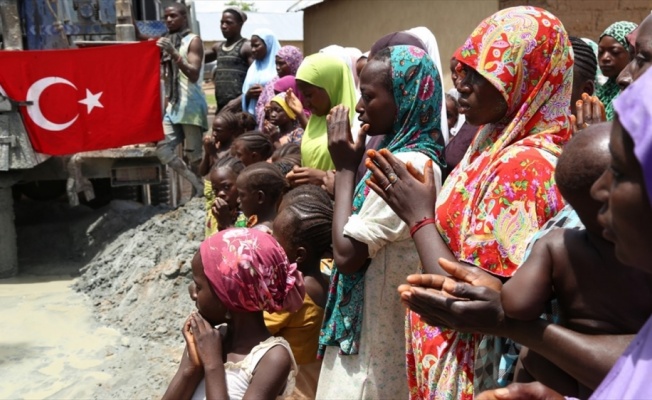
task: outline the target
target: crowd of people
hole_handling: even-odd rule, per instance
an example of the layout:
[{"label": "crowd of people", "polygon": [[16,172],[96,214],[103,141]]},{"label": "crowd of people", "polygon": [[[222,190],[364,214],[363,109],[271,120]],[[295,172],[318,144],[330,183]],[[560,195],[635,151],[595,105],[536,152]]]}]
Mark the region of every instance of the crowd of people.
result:
[{"label": "crowd of people", "polygon": [[[454,89],[444,92],[442,58],[434,34],[423,26],[382,36],[367,52],[334,44],[306,57],[294,46],[281,46],[272,30],[259,29],[248,39],[239,34],[248,16],[236,7],[225,8],[220,23],[225,39],[205,54],[199,37],[189,32],[185,6],[177,2],[164,10],[169,34],[159,40],[166,81],[165,139],[157,145],[160,160],[181,172],[206,199],[206,237],[192,261],[193,281],[187,290],[198,308],[182,326],[187,349],[163,398],[384,398],[437,399],[652,398],[652,388],[646,381],[652,355],[652,264],[648,240],[652,239],[652,100],[647,93],[652,81],[652,15],[639,24],[620,20],[607,27],[597,41],[571,36],[556,16],[541,8],[522,6],[501,10],[483,20],[448,60]],[[218,106],[210,134],[205,135],[207,110],[200,91],[203,61],[217,60],[215,87]],[[183,141],[185,158],[174,150]]]}]

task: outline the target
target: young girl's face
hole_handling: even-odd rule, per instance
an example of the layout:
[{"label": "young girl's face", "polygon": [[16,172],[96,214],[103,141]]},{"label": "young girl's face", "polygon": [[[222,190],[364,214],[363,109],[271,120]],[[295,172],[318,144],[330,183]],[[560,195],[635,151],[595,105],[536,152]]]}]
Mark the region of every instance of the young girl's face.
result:
[{"label": "young girl's face", "polygon": [[297,87],[303,96],[304,98],[304,106],[310,110],[314,114],[318,116],[326,116],[330,112],[331,104],[329,96],[325,89],[297,79]]},{"label": "young girl's face", "polygon": [[196,307],[203,318],[213,325],[217,325],[226,322],[226,313],[227,309],[214,292],[204,272],[200,252],[198,251],[195,255],[191,263],[193,280],[188,287],[190,297],[195,303]]},{"label": "young girl's face", "polygon": [[256,162],[261,161],[256,159],[256,153],[252,152],[247,148],[245,146],[241,141],[237,141],[232,145],[232,150],[233,156],[239,159],[243,163],[245,167],[250,165]]},{"label": "young girl's face", "polygon": [[212,127],[212,136],[215,142],[229,142],[233,136],[233,132],[229,132],[225,122],[222,118],[216,117],[213,122]]},{"label": "young girl's face", "polygon": [[253,215],[257,215],[260,205],[259,201],[259,197],[257,191],[251,190],[247,185],[242,175],[237,179],[236,184],[238,196],[238,201],[240,209],[246,217],[250,217]]},{"label": "young girl's face", "polygon": [[272,124],[276,126],[283,126],[289,123],[291,120],[283,108],[277,102],[271,101],[269,108],[269,119]]},{"label": "young girl's face", "polygon": [[236,186],[237,175],[227,168],[212,169],[209,177],[214,195],[218,198],[224,199],[232,210],[235,210],[238,205],[238,192]]}]

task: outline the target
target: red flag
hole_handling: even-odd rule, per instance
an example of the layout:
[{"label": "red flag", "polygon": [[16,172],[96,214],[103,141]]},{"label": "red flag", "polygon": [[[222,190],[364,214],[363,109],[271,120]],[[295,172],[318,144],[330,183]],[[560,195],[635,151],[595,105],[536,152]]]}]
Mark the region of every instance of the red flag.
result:
[{"label": "red flag", "polygon": [[11,99],[19,101],[30,101],[34,104],[20,107],[23,118],[34,149],[39,152],[51,155],[62,155],[85,151],[98,150],[161,140],[163,136],[160,91],[159,50],[154,41],[133,44],[113,45],[80,49],[33,51],[0,51],[0,94],[3,90]]}]

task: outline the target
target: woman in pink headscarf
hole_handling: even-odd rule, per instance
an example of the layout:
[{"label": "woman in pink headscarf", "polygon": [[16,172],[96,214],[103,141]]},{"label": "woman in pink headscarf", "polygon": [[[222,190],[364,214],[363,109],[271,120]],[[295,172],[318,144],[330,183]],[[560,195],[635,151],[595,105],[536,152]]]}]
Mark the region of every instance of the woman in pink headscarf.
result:
[{"label": "woman in pink headscarf", "polygon": [[301,275],[294,264],[290,264],[284,251],[272,236],[259,230],[242,228],[221,231],[211,236],[202,243],[191,264],[193,281],[189,287],[190,296],[199,310],[191,314],[185,322],[183,330],[186,346],[179,368],[165,394],[164,399],[190,398],[194,399],[215,398],[225,399],[256,398],[274,398],[292,392],[297,368],[289,345],[284,339],[271,336],[264,323],[263,311],[272,312],[284,310],[293,312],[302,307],[305,291]]},{"label": "woman in pink headscarf", "polygon": [[282,46],[279,50],[276,56],[276,66],[277,76],[275,77],[265,85],[262,92],[257,101],[255,111],[255,115],[259,130],[263,130],[265,117],[265,109],[268,104],[275,95],[274,88],[274,84],[281,78],[295,75],[303,59],[303,55],[300,49],[294,46]]}]

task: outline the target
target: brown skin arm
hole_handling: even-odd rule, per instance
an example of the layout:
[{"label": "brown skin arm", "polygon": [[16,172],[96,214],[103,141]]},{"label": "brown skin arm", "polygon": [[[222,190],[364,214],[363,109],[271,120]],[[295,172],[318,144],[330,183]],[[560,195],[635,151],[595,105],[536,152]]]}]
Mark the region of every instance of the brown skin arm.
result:
[{"label": "brown skin arm", "polygon": [[205,380],[206,400],[216,400],[228,398],[228,394],[223,360],[222,337],[220,332],[209,323],[198,313],[193,313],[190,318],[191,326],[191,331],[195,340],[198,357],[203,365]]},{"label": "brown skin arm", "polygon": [[211,134],[209,133],[203,137],[202,142],[204,149],[204,154],[201,161],[199,165],[199,172],[200,176],[204,176],[208,175],[217,155],[217,151],[216,146]]},{"label": "brown skin arm", "polygon": [[163,397],[164,400],[190,399],[204,375],[195,340],[190,328],[192,315],[184,323],[182,331],[186,344],[178,370],[169,385]]},{"label": "brown skin arm", "polygon": [[219,47],[222,43],[223,42],[219,42],[215,44],[209,49],[209,50],[204,53],[204,63],[209,63],[217,60],[217,54]]},{"label": "brown skin arm", "polygon": [[241,56],[248,61],[248,65],[251,65],[254,61],[254,60],[251,48],[251,44],[249,40],[246,40],[241,48]]},{"label": "brown skin arm", "polygon": [[204,375],[202,370],[193,366],[189,359],[187,347],[184,351],[181,362],[177,371],[162,398],[164,400],[190,399]]},{"label": "brown skin arm", "polygon": [[321,185],[325,176],[327,172],[316,169],[307,167],[302,167],[294,166],[292,170],[286,175],[286,179],[287,179],[291,186],[296,187],[305,184]]},{"label": "brown skin arm", "polygon": [[190,43],[187,58],[188,56],[188,62],[186,62],[182,59],[176,63],[182,73],[187,76],[192,83],[196,83],[199,79],[200,72],[204,57],[203,52],[203,46],[202,41],[199,37],[195,37]]},{"label": "brown skin arm", "polygon": [[367,244],[347,236],[343,235],[344,227],[352,213],[352,208],[356,170],[364,153],[367,125],[360,130],[357,142],[353,144],[353,139],[351,134],[348,107],[338,105],[331,110],[327,118],[328,146],[331,157],[336,168],[335,191],[335,197],[332,232],[333,244],[333,257],[339,271],[344,274],[352,274],[360,270],[366,263],[369,256],[369,252]]},{"label": "brown skin arm", "polygon": [[[369,157],[365,165],[372,171],[372,177],[366,184],[385,201],[407,225],[411,228],[421,220],[434,217],[436,194],[432,161],[427,161],[423,174],[415,169],[410,163],[406,164],[394,157],[387,149],[377,151],[371,150],[367,153]],[[430,273],[444,274],[437,261],[440,257],[450,260],[457,260],[441,237],[434,223],[426,224],[412,236],[425,272]],[[393,184],[391,188],[386,191],[383,189],[390,183],[388,175],[393,172],[399,177]]]},{"label": "brown skin arm", "polygon": [[[412,275],[408,277],[408,285],[403,285],[399,288],[402,302],[418,314],[430,325],[443,326],[463,332],[477,332],[510,338],[538,353],[556,365],[584,385],[595,390],[635,335],[593,335],[581,334],[540,319],[533,321],[518,321],[505,316],[500,299],[500,280],[477,268],[470,270],[465,264],[442,261],[440,265],[453,278],[440,275]],[[463,300],[455,300],[450,297],[457,297]]]},{"label": "brown skin arm", "polygon": [[508,317],[525,321],[537,319],[545,309],[545,304],[550,298],[553,292],[553,282],[552,278],[553,268],[553,258],[549,244],[552,239],[550,233],[536,242],[528,258],[512,277],[503,286],[501,293],[501,300],[504,311]]},{"label": "brown skin arm", "polygon": [[283,346],[277,345],[268,350],[255,368],[251,382],[244,395],[243,399],[264,399],[275,400],[287,384],[287,380],[292,368],[292,359],[287,349]]}]

